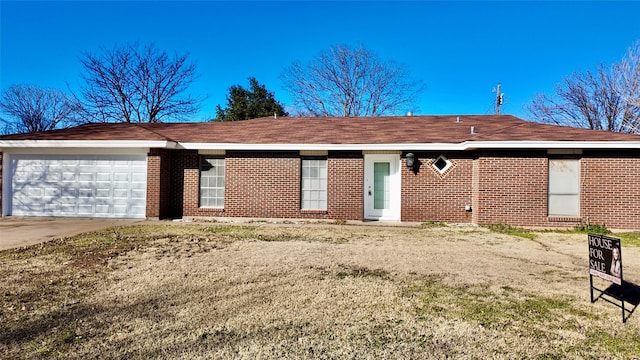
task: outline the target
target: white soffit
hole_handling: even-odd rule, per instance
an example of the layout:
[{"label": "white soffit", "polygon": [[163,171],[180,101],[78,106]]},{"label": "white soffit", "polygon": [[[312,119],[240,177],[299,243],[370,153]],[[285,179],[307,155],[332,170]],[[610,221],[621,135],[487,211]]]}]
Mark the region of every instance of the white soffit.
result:
[{"label": "white soffit", "polygon": [[270,150],[311,151],[349,150],[366,151],[419,151],[460,151],[480,149],[640,149],[640,141],[470,141],[459,143],[409,143],[387,144],[258,144],[232,143],[177,143],[172,141],[118,140],[0,140],[0,151],[40,148],[72,149],[84,149],[95,148],[110,149],[125,148],[129,149],[156,148],[223,151],[228,150],[255,150],[266,151]]},{"label": "white soffit", "polygon": [[0,140],[0,150],[27,148],[177,148],[177,142],[161,140],[159,141],[134,140]]},{"label": "white soffit", "polygon": [[252,144],[230,143],[179,143],[179,148],[194,150],[219,149],[232,150],[290,150],[294,151],[323,150],[349,150],[382,151],[396,150],[401,151],[421,150],[426,151],[460,151],[480,149],[602,149],[640,149],[640,141],[470,141],[459,143],[418,143],[396,144]]}]

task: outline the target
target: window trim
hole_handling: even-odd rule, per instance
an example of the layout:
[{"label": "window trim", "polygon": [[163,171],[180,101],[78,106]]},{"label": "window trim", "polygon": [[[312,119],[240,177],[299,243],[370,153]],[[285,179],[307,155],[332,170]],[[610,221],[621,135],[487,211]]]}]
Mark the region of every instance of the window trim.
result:
[{"label": "window trim", "polygon": [[[453,162],[443,155],[439,155],[431,164],[431,166],[438,174],[443,175],[453,167]],[[440,160],[444,161],[446,165],[441,169],[436,166],[436,165]]]},{"label": "window trim", "polygon": [[[326,212],[328,209],[328,156],[301,156],[300,159],[300,210],[306,212]],[[321,160],[325,161],[325,168],[327,172],[327,176],[324,180],[324,200],[324,208],[305,208],[304,190],[304,178],[303,174],[304,170],[304,162],[311,160]],[[309,189],[309,191],[323,191],[316,189]]]},{"label": "window trim", "polygon": [[[226,184],[226,160],[225,156],[217,155],[208,155],[200,154],[198,160],[199,160],[198,167],[198,207],[204,209],[224,209],[225,198]],[[202,176],[203,172],[202,169],[203,161],[206,161],[207,159],[224,160],[224,175],[223,173],[224,186],[220,188],[221,187],[207,187],[207,189],[222,189],[223,193],[222,200],[222,206],[206,206],[202,204],[203,200],[202,195],[203,188],[202,183]]]},{"label": "window trim", "polygon": [[[579,219],[581,216],[581,194],[582,190],[581,186],[582,176],[582,168],[581,159],[574,156],[558,156],[548,158],[547,163],[547,217],[554,219]],[[577,162],[577,179],[576,183],[577,187],[576,192],[551,193],[551,161],[573,161]],[[576,205],[577,213],[573,214],[551,214],[551,196],[561,196],[563,195],[577,196],[577,203]]]}]

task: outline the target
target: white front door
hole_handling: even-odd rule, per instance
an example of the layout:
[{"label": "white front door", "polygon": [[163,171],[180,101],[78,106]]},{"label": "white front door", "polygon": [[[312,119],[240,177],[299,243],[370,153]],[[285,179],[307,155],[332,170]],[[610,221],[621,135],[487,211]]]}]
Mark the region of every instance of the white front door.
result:
[{"label": "white front door", "polygon": [[400,220],[400,154],[365,154],[364,205],[364,219],[383,220]]}]

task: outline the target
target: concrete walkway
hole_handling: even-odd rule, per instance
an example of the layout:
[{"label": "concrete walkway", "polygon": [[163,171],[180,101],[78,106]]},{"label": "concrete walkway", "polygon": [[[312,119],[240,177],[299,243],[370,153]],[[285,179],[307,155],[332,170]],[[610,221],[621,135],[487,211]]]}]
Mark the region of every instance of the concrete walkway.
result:
[{"label": "concrete walkway", "polygon": [[107,219],[85,218],[65,218],[35,217],[5,217],[0,219],[0,251],[8,249],[32,245],[52,240],[58,238],[73,236],[81,233],[94,231],[104,229],[109,227],[127,225],[144,222],[144,219]]}]

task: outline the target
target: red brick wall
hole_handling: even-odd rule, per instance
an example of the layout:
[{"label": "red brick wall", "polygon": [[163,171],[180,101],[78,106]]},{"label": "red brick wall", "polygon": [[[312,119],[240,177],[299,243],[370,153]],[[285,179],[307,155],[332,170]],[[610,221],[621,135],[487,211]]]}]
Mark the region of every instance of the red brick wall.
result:
[{"label": "red brick wall", "polygon": [[[223,209],[199,208],[199,156],[197,151],[183,151],[178,156],[181,158],[175,158],[173,164],[180,166],[174,169],[174,173],[176,177],[181,175],[183,188],[182,209],[183,216],[231,216],[225,213]],[[226,179],[229,179],[227,174]]]},{"label": "red brick wall", "polygon": [[593,152],[586,151],[584,155],[574,155],[580,159],[581,175],[580,217],[574,218],[556,218],[547,216],[548,188],[548,158],[555,156],[546,154],[546,151],[534,152],[505,152],[499,153],[480,153],[474,162],[473,211],[473,222],[477,224],[507,224],[515,226],[546,227],[572,227],[581,223],[602,224],[614,229],[640,229],[640,152]]},{"label": "red brick wall", "polygon": [[363,196],[364,161],[361,152],[347,153],[333,152],[329,154],[328,163],[328,216],[333,219],[356,220],[362,220],[364,211]]},{"label": "red brick wall", "polygon": [[[402,165],[402,221],[439,221],[484,224],[504,224],[529,227],[573,227],[582,221],[603,224],[610,228],[640,229],[640,155],[636,153],[585,154],[581,156],[581,216],[577,218],[551,218],[547,217],[548,159],[547,151],[511,151],[507,150],[444,154],[455,164],[444,176],[431,169],[431,163],[440,153],[415,153],[422,164],[417,175]],[[169,211],[185,216],[218,216],[272,218],[363,219],[363,184],[364,160],[360,152],[331,152],[328,157],[328,209],[324,211],[300,211],[300,157],[297,152],[228,152],[226,156],[226,185],[224,209],[202,209],[198,207],[199,170],[197,151],[175,151],[171,164],[171,194],[183,196],[171,196]],[[472,206],[472,212],[464,211],[467,204]]]},{"label": "red brick wall", "polygon": [[301,159],[298,152],[231,152],[225,155],[225,204],[224,209],[199,208],[199,180],[198,157],[197,152],[185,153],[181,155],[182,160],[174,160],[174,168],[177,161],[185,164],[183,171],[184,187],[183,216],[213,216],[275,218],[347,219],[362,219],[363,206],[362,193],[363,161],[361,155],[346,154],[330,155],[328,159],[328,209],[321,211],[300,210]]},{"label": "red brick wall", "polygon": [[198,151],[190,150],[171,151],[171,162],[169,192],[169,207],[167,213],[167,217],[174,218],[181,218],[183,215],[185,194],[184,191],[185,172],[189,169],[198,169]]},{"label": "red brick wall", "polygon": [[161,170],[161,157],[158,151],[154,149],[147,154],[147,178],[146,201],[146,218],[159,218],[160,214],[160,180],[162,175]]},{"label": "red brick wall", "polygon": [[169,211],[170,205],[170,200],[171,170],[171,158],[172,154],[169,150],[163,149],[151,149],[147,156],[147,192],[146,217],[151,218],[166,218]]},{"label": "red brick wall", "polygon": [[474,158],[472,165],[472,184],[471,182],[472,190],[472,199],[471,206],[472,204],[471,217],[471,223],[475,224],[479,224],[480,214],[480,189],[480,161],[478,158]]},{"label": "red brick wall", "polygon": [[[462,223],[468,223],[472,221],[470,212],[465,211],[465,205],[472,205],[472,191],[473,159],[469,157],[463,157],[459,155],[436,153],[413,153],[420,162],[419,170],[415,172],[407,168],[404,158],[402,162],[401,217],[402,221],[440,221]],[[454,164],[442,175],[430,165],[441,155],[446,157]]]},{"label": "red brick wall", "polygon": [[506,224],[520,226],[547,226],[547,198],[548,164],[546,151],[536,152],[510,152],[506,151],[497,153],[480,153],[474,163],[473,173],[477,175],[477,184],[473,191],[475,198],[473,202],[473,216],[477,224]]},{"label": "red brick wall", "polygon": [[297,152],[269,153],[265,152],[257,153],[232,153],[227,154],[226,158],[225,207],[225,215],[234,217],[241,216],[268,218],[291,218],[300,216],[300,159]]},{"label": "red brick wall", "polygon": [[605,224],[608,228],[629,229],[640,229],[640,153],[623,153],[613,154],[609,152],[601,153],[587,152],[581,159],[582,188],[581,193],[581,212],[583,221],[594,224]]}]

